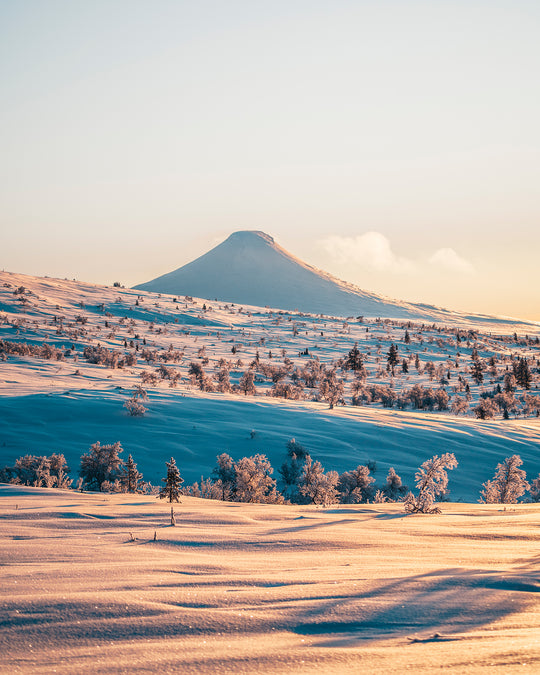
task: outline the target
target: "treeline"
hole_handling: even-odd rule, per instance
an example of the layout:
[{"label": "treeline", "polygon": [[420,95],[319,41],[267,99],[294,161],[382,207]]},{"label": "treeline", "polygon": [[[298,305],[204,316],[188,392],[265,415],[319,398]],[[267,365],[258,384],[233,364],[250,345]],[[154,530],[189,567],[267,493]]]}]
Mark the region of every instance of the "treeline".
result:
[{"label": "treeline", "polygon": [[[384,481],[378,485],[373,475],[376,471],[376,463],[371,461],[345,472],[327,471],[293,438],[286,444],[286,455],[278,471],[277,479],[273,477],[274,470],[265,454],[258,454],[236,460],[226,453],[219,454],[210,477],[182,488],[184,482],[173,458],[167,464],[167,476],[161,480],[165,485],[161,489],[144,480],[130,453],[126,462],[119,456],[123,451],[120,442],[104,445],[95,442],[81,458],[77,489],[107,492],[158,494],[162,497],[174,495],[177,502],[179,494],[224,501],[275,504],[313,504],[317,505],[403,502],[406,512],[435,513],[440,510],[433,503],[449,499],[447,471],[458,466],[454,453],[445,453],[440,457],[436,455],[422,464],[415,476],[416,493],[405,486],[394,468],[390,468]],[[494,477],[483,484],[479,501],[486,503],[516,503],[529,491],[529,501],[540,502],[540,474],[529,485],[519,455],[513,455],[497,465]],[[12,467],[0,468],[0,481],[31,486],[69,488],[72,484],[64,455],[54,453],[50,457],[29,455],[19,458]]]}]

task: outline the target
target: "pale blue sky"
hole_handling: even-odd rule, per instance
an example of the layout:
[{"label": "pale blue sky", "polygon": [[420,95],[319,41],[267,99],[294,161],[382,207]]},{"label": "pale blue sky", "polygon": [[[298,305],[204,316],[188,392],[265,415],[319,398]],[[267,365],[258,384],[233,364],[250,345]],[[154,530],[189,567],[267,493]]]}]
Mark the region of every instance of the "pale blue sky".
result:
[{"label": "pale blue sky", "polygon": [[515,315],[540,320],[539,264],[540,238],[540,2],[526,1],[293,0],[205,2],[114,0],[0,0],[1,223],[0,266],[7,270],[129,285],[145,281],[182,265],[238,229],[261,229],[301,258],[367,289],[407,300],[424,300],[455,308]]}]

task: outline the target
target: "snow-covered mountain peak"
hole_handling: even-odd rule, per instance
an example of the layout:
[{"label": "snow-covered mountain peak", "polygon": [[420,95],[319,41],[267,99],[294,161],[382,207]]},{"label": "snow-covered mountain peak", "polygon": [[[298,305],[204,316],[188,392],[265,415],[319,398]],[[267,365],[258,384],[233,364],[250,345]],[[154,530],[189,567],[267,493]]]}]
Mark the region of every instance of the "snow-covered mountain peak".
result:
[{"label": "snow-covered mountain peak", "polygon": [[145,283],[135,286],[137,290],[176,295],[186,295],[213,300],[285,310],[344,317],[357,316],[404,319],[452,323],[463,320],[493,321],[494,317],[463,315],[430,305],[413,303],[396,300],[364,290],[353,284],[341,280],[306,263],[284,249],[269,235],[259,230],[242,230],[233,233],[224,241],[197,259],[175,270]]},{"label": "snow-covered mountain peak", "polygon": [[266,243],[274,245],[274,238],[262,231],[254,230],[241,230],[233,233],[225,240],[234,244],[255,245],[263,243]]}]

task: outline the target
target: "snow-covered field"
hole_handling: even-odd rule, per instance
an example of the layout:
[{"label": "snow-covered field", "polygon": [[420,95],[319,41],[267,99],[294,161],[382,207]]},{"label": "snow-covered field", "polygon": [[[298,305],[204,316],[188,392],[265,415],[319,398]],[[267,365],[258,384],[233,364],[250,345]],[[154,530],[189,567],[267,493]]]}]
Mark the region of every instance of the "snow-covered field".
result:
[{"label": "snow-covered field", "polygon": [[[540,672],[539,504],[478,505],[479,489],[505,457],[519,453],[530,480],[540,472],[540,372],[539,325],[489,317],[447,316],[448,323],[418,321],[312,315],[20,275],[0,274],[0,469],[24,455],[64,454],[76,481],[80,457],[94,443],[120,443],[149,481],[157,485],[165,474],[165,461],[174,457],[187,484],[210,475],[218,454],[227,452],[235,459],[264,452],[277,470],[285,457],[287,442],[294,438],[329,470],[346,471],[369,462],[379,486],[392,465],[411,488],[416,467],[434,454],[455,453],[459,466],[449,474],[450,502],[441,503],[441,516],[405,515],[402,503],[332,505],[328,507],[222,502],[186,496],[176,508],[177,526],[169,526],[169,505],[150,495],[87,493],[12,485],[0,485],[1,672],[50,673],[160,672],[165,673],[429,673],[443,669],[453,673]],[[331,408],[318,386],[330,372],[342,388],[342,401]],[[143,416],[130,416],[124,405],[142,386],[148,395]],[[522,361],[528,365],[529,389],[511,378]],[[350,370],[345,362],[357,343],[364,369]],[[493,402],[487,419],[479,419],[473,411],[485,400]],[[400,355],[393,372],[387,360],[392,344]],[[414,386],[427,396],[421,405],[411,402]],[[250,372],[253,389],[241,391]],[[478,382],[471,374],[473,366],[482,372]]]},{"label": "snow-covered field", "polygon": [[[187,483],[209,476],[218,454],[227,451],[234,459],[264,452],[276,470],[284,459],[286,443],[293,437],[329,470],[345,471],[371,460],[377,463],[376,482],[384,482],[387,469],[392,465],[410,487],[417,466],[435,453],[454,452],[460,465],[450,475],[450,499],[476,501],[483,482],[493,476],[496,464],[511,454],[521,454],[529,479],[540,472],[540,420],[534,413],[540,387],[538,325],[491,319],[489,323],[456,315],[452,325],[336,318],[147,293],[64,280],[32,277],[1,272],[0,277],[0,341],[37,347],[45,343],[58,350],[58,354],[5,353],[0,365],[0,466],[14,463],[19,456],[64,453],[76,480],[80,457],[94,443],[122,443],[125,459],[130,452],[147,480],[158,484],[165,471],[164,462],[173,455]],[[388,388],[398,397],[415,385],[447,392],[448,410],[385,408],[380,402],[351,406],[358,377],[352,371],[336,368],[344,387],[344,405],[332,409],[301,379],[310,368],[329,367],[348,354],[356,342],[364,359],[367,383]],[[472,411],[483,393],[502,386],[514,360],[524,356],[532,366],[531,390],[516,389],[516,407],[504,421],[500,410],[493,419],[476,419]],[[218,390],[217,375],[225,366],[233,388],[251,365],[255,373],[255,395]],[[130,417],[123,405],[137,386],[143,384],[149,396],[144,417]],[[281,370],[299,400],[271,397],[274,373]],[[470,374],[471,356],[475,350],[484,368],[484,381],[475,384]],[[84,349],[106,349],[112,363],[93,363],[84,357]],[[398,345],[399,361],[394,375],[385,368],[390,344]],[[188,374],[191,363],[199,364],[207,376],[202,386]],[[468,398],[466,415],[451,413],[452,400]],[[402,372],[402,360],[408,363],[408,373]],[[134,361],[121,364],[131,355]]]},{"label": "snow-covered field", "polygon": [[540,504],[525,504],[512,506],[443,504],[441,516],[405,516],[399,504],[346,505],[330,507],[240,504],[187,498],[174,507],[178,525],[169,526],[169,504],[147,496],[91,494],[15,486],[0,486],[0,569],[2,629],[0,633],[1,672],[44,673],[327,673],[540,673],[539,532]]}]

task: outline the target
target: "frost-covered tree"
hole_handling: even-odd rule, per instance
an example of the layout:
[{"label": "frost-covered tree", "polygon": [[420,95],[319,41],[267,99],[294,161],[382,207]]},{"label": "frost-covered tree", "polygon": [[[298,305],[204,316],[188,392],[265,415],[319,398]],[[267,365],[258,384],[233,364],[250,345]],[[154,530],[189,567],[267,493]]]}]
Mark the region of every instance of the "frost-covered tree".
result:
[{"label": "frost-covered tree", "polygon": [[236,488],[235,498],[237,501],[253,503],[270,503],[275,502],[278,498],[276,490],[276,482],[271,476],[273,470],[267,457],[262,454],[257,454],[251,457],[244,457],[235,462]]},{"label": "frost-covered tree", "polygon": [[419,491],[418,495],[409,492],[405,498],[404,503],[405,510],[409,513],[440,513],[440,508],[432,506],[437,497],[446,494],[448,482],[447,470],[454,469],[457,465],[457,461],[453,453],[446,453],[439,457],[436,455],[422,464],[415,476],[415,480],[416,486]]},{"label": "frost-covered tree", "polygon": [[509,372],[504,375],[504,391],[507,393],[511,393],[515,391],[517,383],[514,374]]},{"label": "frost-covered tree", "polygon": [[319,386],[319,396],[324,400],[328,402],[330,409],[333,409],[336,404],[340,403],[344,403],[343,395],[344,391],[344,384],[337,376],[335,370],[325,371]]},{"label": "frost-covered tree", "polygon": [[529,487],[526,477],[525,471],[519,468],[523,463],[519,455],[512,455],[496,466],[496,472],[493,479],[489,480],[484,483],[480,501],[484,503],[516,503]]},{"label": "frost-covered tree", "polygon": [[174,458],[171,457],[170,462],[166,462],[167,474],[161,481],[165,484],[160,488],[159,495],[160,499],[167,499],[171,504],[173,501],[180,502],[179,498],[182,492],[181,486],[184,481],[180,474]]},{"label": "frost-covered tree", "polygon": [[54,487],[63,488],[68,488],[72,482],[68,475],[69,470],[64,455],[59,453],[54,453],[49,456],[44,456],[26,455],[17,459],[13,467],[7,467],[4,469],[5,475],[4,479],[10,482],[38,487],[43,487],[50,488]]},{"label": "frost-covered tree", "polygon": [[338,473],[334,471],[325,472],[319,461],[314,462],[310,456],[307,456],[299,481],[299,491],[310,503],[322,505],[327,505],[337,502],[337,485],[339,477]]},{"label": "frost-covered tree", "polygon": [[222,453],[216,457],[217,464],[212,471],[211,479],[221,491],[221,499],[224,501],[230,501],[234,500],[236,488],[236,472],[233,459],[226,453]]},{"label": "frost-covered tree", "polygon": [[356,469],[345,472],[340,475],[337,487],[340,494],[340,501],[343,503],[365,503],[373,499],[375,492],[374,486],[375,480],[370,474],[369,466],[359,465]]},{"label": "frost-covered tree", "polygon": [[531,481],[530,488],[531,501],[535,502],[540,502],[540,473],[538,477]]},{"label": "frost-covered tree", "polygon": [[492,419],[499,410],[497,405],[492,399],[488,398],[481,398],[477,406],[473,407],[473,411],[476,417],[480,419]]},{"label": "frost-covered tree", "polygon": [[244,395],[256,395],[256,390],[254,382],[254,373],[252,369],[248,369],[248,370],[244,372],[239,381],[239,387],[240,391],[244,393]]},{"label": "frost-covered tree", "polygon": [[139,490],[139,484],[142,480],[143,476],[137,469],[137,465],[134,461],[131,454],[130,454],[123,470],[120,476],[120,481],[124,490],[129,493],[137,493]]},{"label": "frost-covered tree", "polygon": [[382,492],[388,501],[397,501],[403,498],[403,497],[408,491],[407,487],[403,485],[401,477],[396,472],[392,466],[388,472],[385,486],[383,487]]},{"label": "frost-covered tree", "polygon": [[231,391],[231,386],[230,379],[229,370],[225,365],[219,369],[219,371],[213,376],[216,381],[216,387],[217,391],[222,393],[226,393]]},{"label": "frost-covered tree", "polygon": [[467,412],[469,408],[469,404],[466,399],[456,394],[452,400],[451,407],[452,412],[456,415],[463,414]]},{"label": "frost-covered tree", "polygon": [[124,463],[119,456],[123,449],[119,442],[102,446],[99,441],[91,446],[89,452],[81,456],[81,460],[80,475],[86,488],[92,490],[101,490],[101,486],[104,481],[108,481],[112,484],[118,477]]}]

